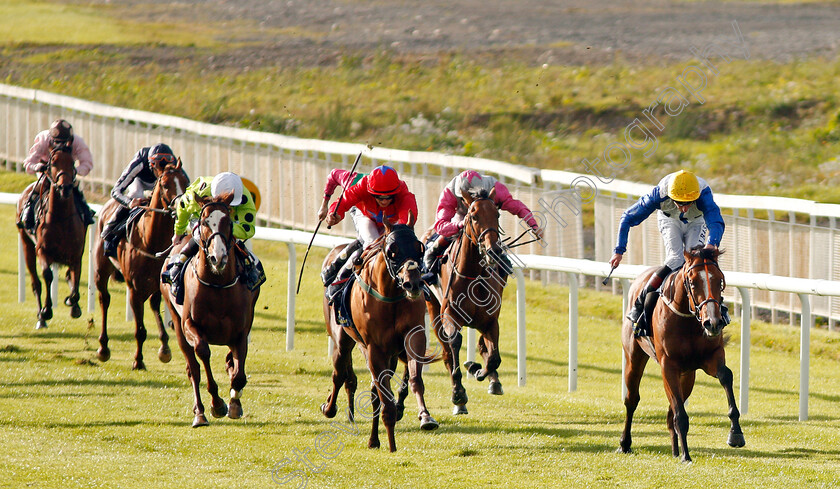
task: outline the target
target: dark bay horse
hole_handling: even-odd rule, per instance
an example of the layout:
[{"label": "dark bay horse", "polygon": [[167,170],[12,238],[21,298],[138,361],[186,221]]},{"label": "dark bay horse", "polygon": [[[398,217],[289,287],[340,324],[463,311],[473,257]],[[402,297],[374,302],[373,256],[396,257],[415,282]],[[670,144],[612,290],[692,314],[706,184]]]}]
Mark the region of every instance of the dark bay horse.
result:
[{"label": "dark bay horse", "polygon": [[[724,389],[728,403],[731,426],[727,443],[733,447],[744,447],[745,441],[739,422],[740,413],[737,408],[733,390],[733,375],[725,363],[725,340],[722,332],[725,325],[721,312],[723,291],[725,287],[724,276],[718,265],[719,250],[707,250],[697,247],[685,254],[685,264],[681,269],[667,278],[662,287],[662,298],[657,301],[651,317],[652,343],[655,351],[650,351],[648,339],[634,337],[632,324],[625,318],[622,330],[622,343],[627,366],[625,374],[627,393],[624,401],[626,408],[625,426],[621,437],[619,452],[631,452],[631,429],[633,414],[640,400],[639,385],[648,359],[652,353],[661,367],[666,393],[670,404],[667,416],[667,423],[671,438],[673,456],[678,457],[682,446],[682,461],[691,462],[686,442],[689,422],[684,405],[694,387],[696,370],[701,369],[709,375],[717,378]],[[655,269],[651,268],[639,276],[632,284],[630,306]]]},{"label": "dark bay horse", "polygon": [[[171,295],[169,285],[161,283],[160,288],[173,319],[178,343],[186,359],[188,376],[194,391],[194,427],[208,425],[199,391],[200,369],[196,356],[202,361],[207,377],[207,389],[211,396],[211,412],[214,417],[240,418],[243,413],[240,397],[246,383],[245,364],[255,305],[259,295],[259,287],[251,292],[240,279],[236,257],[230,206],[233,196],[233,192],[214,198],[196,198],[197,202],[202,206],[199,218],[199,251],[184,270],[184,305],[178,306]],[[210,345],[226,345],[229,349],[225,363],[231,382],[229,409],[218,393],[218,387],[210,367]],[[177,256],[179,249],[171,252],[170,256]]]},{"label": "dark bay horse", "polygon": [[499,276],[497,268],[498,260],[503,251],[500,244],[499,211],[493,198],[494,190],[488,193],[484,190],[463,196],[469,209],[465,216],[463,230],[441,259],[440,288],[427,302],[428,311],[433,323],[435,333],[442,345],[443,360],[450,375],[453,387],[452,401],[454,405],[454,414],[467,414],[468,397],[462,382],[462,375],[459,364],[459,352],[462,341],[461,328],[466,325],[481,332],[478,344],[478,350],[484,359],[484,366],[473,362],[463,364],[479,381],[489,378],[488,392],[499,396],[504,392],[497,373],[501,360],[498,348],[501,299],[506,279]]},{"label": "dark bay horse", "polygon": [[[147,334],[144,322],[143,304],[148,300],[158,327],[161,344],[158,354],[159,360],[165,363],[171,359],[168,337],[160,312],[160,273],[165,257],[156,255],[169,249],[174,231],[174,203],[187,187],[189,182],[179,159],[177,163],[172,163],[152,168],[157,178],[148,206],[144,212],[129,225],[126,238],[119,243],[116,260],[106,257],[104,253],[104,241],[99,238],[95,251],[95,283],[99,293],[99,300],[102,317],[101,333],[99,337],[100,346],[97,353],[99,360],[105,362],[111,357],[108,342],[107,323],[110,298],[108,287],[109,280],[118,268],[128,287],[127,300],[134,312],[136,348],[132,369],[145,369],[142,350]],[[98,225],[99,236],[103,228],[120,204],[112,198],[103,207]]]},{"label": "dark bay horse", "polygon": [[[31,279],[32,288],[38,303],[38,320],[36,325],[38,329],[47,327],[47,321],[53,317],[52,307],[51,286],[54,277],[50,267],[54,263],[67,266],[66,279],[70,287],[70,294],[64,301],[71,309],[71,317],[78,318],[82,313],[79,303],[79,286],[82,258],[84,251],[86,236],[86,226],[76,206],[73,190],[76,180],[75,162],[69,148],[58,148],[51,150],[48,170],[44,172],[40,187],[42,193],[40,205],[37,210],[35,231],[33,235],[23,229],[19,229],[25,259]],[[33,183],[22,193],[18,203],[17,216],[19,220],[20,211],[38,183]],[[36,258],[40,265],[46,289],[46,297],[43,303],[41,295],[42,290],[36,263]]]},{"label": "dark bay horse", "polygon": [[[367,360],[372,377],[371,397],[373,412],[372,430],[368,444],[370,448],[379,448],[378,425],[380,412],[387,433],[390,452],[396,451],[394,428],[398,419],[396,403],[389,383],[399,360],[407,362],[408,382],[417,399],[421,429],[432,430],[438,427],[425,405],[422,365],[437,360],[427,355],[420,271],[423,249],[412,228],[406,225],[390,225],[386,223],[386,234],[369,246],[363,254],[359,272],[350,292],[350,307],[353,325],[342,326],[338,323],[334,311],[325,298],[323,308],[327,332],[334,340],[336,347],[333,352],[333,388],[327,400],[321,407],[323,414],[329,418],[335,417],[338,392],[344,384],[348,395],[350,420],[354,415],[354,398],[357,382],[352,363],[352,348],[357,345]],[[328,264],[344,245],[333,249],[325,259],[324,265]]]}]

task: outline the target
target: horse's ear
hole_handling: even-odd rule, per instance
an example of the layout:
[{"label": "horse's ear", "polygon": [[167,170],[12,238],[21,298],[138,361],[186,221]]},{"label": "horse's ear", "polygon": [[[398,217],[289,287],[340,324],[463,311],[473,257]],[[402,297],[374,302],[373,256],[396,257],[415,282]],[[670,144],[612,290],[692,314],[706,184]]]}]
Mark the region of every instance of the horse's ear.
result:
[{"label": "horse's ear", "polygon": [[495,202],[496,192],[496,190],[495,185],[490,191],[488,195],[488,198],[494,202]]},{"label": "horse's ear", "polygon": [[234,193],[233,191],[229,191],[219,196],[219,200],[229,206],[232,201],[234,197]]},{"label": "horse's ear", "polygon": [[474,199],[472,194],[470,192],[466,191],[462,191],[462,197],[464,201],[468,208],[471,205]]},{"label": "horse's ear", "polygon": [[182,162],[180,157],[177,158],[177,162],[175,168],[177,170],[178,170],[182,168]]},{"label": "horse's ear", "polygon": [[393,229],[393,224],[388,218],[383,216],[383,221],[382,221],[386,231],[386,233],[390,233]]},{"label": "horse's ear", "polygon": [[196,203],[198,203],[200,207],[204,207],[208,202],[211,199],[208,197],[204,197],[200,195],[196,195],[195,198]]}]

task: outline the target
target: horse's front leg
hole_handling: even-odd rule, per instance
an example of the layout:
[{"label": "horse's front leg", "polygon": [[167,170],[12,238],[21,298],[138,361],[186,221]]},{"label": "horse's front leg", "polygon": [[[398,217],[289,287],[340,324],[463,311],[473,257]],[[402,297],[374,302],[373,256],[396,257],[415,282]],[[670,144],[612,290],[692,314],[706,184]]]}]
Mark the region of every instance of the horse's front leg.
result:
[{"label": "horse's front leg", "polygon": [[98,338],[100,346],[97,351],[97,357],[102,362],[107,362],[110,358],[110,350],[108,346],[107,322],[108,312],[111,297],[108,288],[109,279],[113,271],[113,267],[106,260],[103,255],[98,255],[97,264],[94,278],[99,297],[99,302],[102,320],[100,336]]},{"label": "horse's front leg", "polygon": [[460,366],[459,356],[462,343],[462,336],[458,325],[450,324],[443,324],[440,308],[435,304],[429,301],[428,306],[429,315],[434,321],[433,329],[442,347],[442,356],[444,364],[450,376],[453,390],[452,391],[453,415],[468,414],[466,406],[468,396],[462,382],[463,377]]},{"label": "horse's front leg", "polygon": [[169,345],[169,336],[166,330],[160,309],[161,297],[162,297],[160,292],[154,292],[149,299],[149,305],[152,312],[158,328],[161,345],[158,351],[158,358],[163,363],[168,363],[171,359],[171,351]]},{"label": "horse's front leg", "polygon": [[46,321],[50,320],[53,316],[52,307],[52,294],[51,287],[54,277],[50,264],[45,260],[41,260],[42,266],[42,276],[44,281],[45,295],[44,303],[42,308],[39,299],[39,313],[38,315],[39,323],[44,322],[42,327],[46,327]]},{"label": "horse's front leg", "polygon": [[[395,399],[390,387],[391,377],[394,373],[392,363],[386,353],[371,347],[369,350],[369,359],[368,357],[369,368],[374,378],[374,383],[381,407],[377,410],[386,429],[389,445],[389,449],[392,453],[396,451],[396,447],[394,430],[396,421],[396,412]],[[372,430],[370,447],[374,439],[374,433]],[[376,421],[377,416],[375,414],[374,425],[379,425]],[[378,444],[378,435],[376,435],[376,441]]]},{"label": "horse's front leg", "polygon": [[192,343],[196,354],[202,363],[207,377],[207,390],[211,397],[211,414],[218,419],[228,414],[228,408],[224,401],[218,394],[218,386],[213,376],[210,363],[211,351],[206,339],[196,333],[196,330],[191,320],[185,319],[185,323],[184,330],[192,333],[190,343]]},{"label": "horse's front leg", "polygon": [[672,440],[672,454],[679,457],[679,444],[682,448],[682,462],[691,462],[689,451],[687,444],[687,435],[689,427],[689,420],[684,405],[684,399],[682,395],[681,378],[681,374],[677,366],[666,357],[661,358],[663,379],[666,393],[669,400],[668,425]]},{"label": "horse's front leg", "polygon": [[136,349],[134,357],[134,361],[132,367],[133,370],[147,370],[144,363],[142,349],[147,336],[147,332],[144,323],[144,311],[143,306],[145,301],[141,294],[136,291],[133,287],[128,287],[128,300],[133,312],[135,323],[135,329]]},{"label": "horse's front leg", "polygon": [[[332,355],[333,370],[332,377],[333,387],[327,401],[321,405],[321,410],[325,417],[330,418],[336,417],[337,409],[337,399],[338,393],[342,386],[348,382],[348,372],[352,372],[352,351],[355,341],[348,335],[341,332],[339,335],[339,339],[333,350]],[[348,408],[348,417],[352,416],[353,407],[352,403],[355,392],[355,382],[353,388],[353,394],[350,393],[350,386],[347,384],[347,391],[350,404]]]},{"label": "horse's front leg", "polygon": [[501,362],[500,354],[498,349],[499,331],[498,320],[494,318],[491,323],[489,328],[483,332],[478,345],[480,353],[484,359],[485,367],[476,373],[476,379],[481,381],[485,378],[489,378],[488,393],[496,395],[503,395],[502,385],[499,380],[497,370]]},{"label": "horse's front leg", "polygon": [[82,313],[79,303],[80,297],[79,289],[81,265],[81,256],[72,266],[69,266],[65,277],[70,289],[70,294],[65,299],[65,304],[71,308],[70,314],[72,318],[77,318],[81,317]]},{"label": "horse's front leg", "polygon": [[243,334],[239,342],[232,347],[227,357],[228,372],[230,377],[231,387],[228,415],[230,419],[240,419],[243,413],[241,402],[242,391],[247,382],[247,378],[245,372],[245,360],[247,356],[248,348],[248,336]]},{"label": "horse's front leg", "polygon": [[730,431],[727,442],[730,447],[745,447],[745,439],[739,421],[740,417],[740,413],[737,407],[733,387],[733,375],[731,370],[726,366],[724,361],[721,359],[714,376],[717,377],[726,394],[729,409],[728,414],[731,424]]},{"label": "horse's front leg", "polygon": [[202,426],[206,426],[209,424],[204,413],[204,407],[200,397],[200,367],[194,349],[187,340],[181,328],[180,321],[177,321],[176,328],[176,335],[179,346],[183,353],[187,363],[186,372],[193,388],[194,394],[194,419],[192,425],[194,428]]},{"label": "horse's front leg", "polygon": [[630,338],[622,338],[625,342],[624,347],[624,354],[627,361],[627,365],[624,379],[627,391],[624,401],[626,412],[625,423],[620,442],[619,452],[626,453],[631,453],[632,437],[631,433],[633,417],[640,400],[639,389],[640,383],[644,373],[645,367],[649,358],[635,341],[632,337],[632,333],[627,333],[626,327],[622,335],[626,336],[629,334]]},{"label": "horse's front leg", "polygon": [[[418,406],[418,417],[421,429],[426,430],[433,430],[438,428],[439,424],[430,414],[426,406],[424,396],[425,389],[422,377],[422,370],[423,364],[419,362],[420,357],[425,357],[426,343],[426,334],[412,334],[407,339],[408,344],[406,345],[408,381],[412,391],[415,394]],[[405,399],[401,392],[406,388],[404,382],[400,389],[401,395],[401,399]]]},{"label": "horse's front leg", "polygon": [[[19,231],[26,265],[30,277],[31,287],[37,301],[39,314],[42,307],[42,285],[38,273],[37,261],[35,245],[23,229]],[[46,321],[39,319],[36,325],[36,330],[47,327]]]}]

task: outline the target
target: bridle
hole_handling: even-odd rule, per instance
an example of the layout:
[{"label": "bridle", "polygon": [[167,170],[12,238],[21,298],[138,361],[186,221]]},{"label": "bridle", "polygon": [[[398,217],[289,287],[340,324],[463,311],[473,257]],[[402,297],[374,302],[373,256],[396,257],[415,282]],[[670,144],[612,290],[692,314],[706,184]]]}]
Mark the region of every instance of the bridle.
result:
[{"label": "bridle", "polygon": [[381,249],[389,275],[396,283],[398,287],[402,289],[404,284],[399,272],[405,267],[408,272],[419,267],[419,259],[414,259],[410,256],[404,256],[400,257],[401,253],[400,247],[395,241],[402,236],[411,237],[416,241],[416,237],[408,229],[392,231],[382,241]]},{"label": "bridle", "polygon": [[464,232],[468,238],[469,242],[477,246],[480,255],[486,256],[487,250],[483,243],[483,239],[485,235],[492,232],[496,233],[497,239],[498,240],[502,234],[497,224],[495,227],[487,227],[479,232],[478,228],[478,224],[477,220],[473,218],[473,213],[472,211],[478,202],[486,200],[490,200],[489,197],[478,197],[473,200],[468,209],[465,217]]},{"label": "bridle", "polygon": [[[696,264],[692,266],[683,268],[683,285],[689,298],[689,308],[690,312],[696,319],[702,323],[701,316],[702,308],[708,303],[715,303],[722,308],[723,304],[722,295],[726,285],[724,276],[717,262],[705,258],[702,263]],[[688,272],[702,266],[705,272],[707,289],[710,297],[698,303],[695,298],[694,288],[688,277]],[[711,263],[721,274],[721,286],[720,291],[721,295],[721,299],[717,299],[712,295],[711,282],[711,276],[709,272],[709,266]]]},{"label": "bridle", "polygon": [[[67,170],[60,170],[53,178],[51,171],[43,173],[44,177],[50,182],[50,184],[60,191],[64,191],[66,189],[71,189],[75,186],[77,171],[76,173],[75,164],[72,164],[72,175],[69,183],[61,185],[58,184],[62,177],[71,172]],[[70,149],[65,147],[58,147],[50,149],[50,163],[49,161],[50,168],[56,167],[55,160],[56,154],[60,152],[70,153]]]},{"label": "bridle", "polygon": [[[233,226],[232,221],[228,220],[229,226],[226,234],[223,230],[215,231],[205,238],[200,231],[199,234],[199,243],[202,250],[205,254],[205,256],[209,254],[209,247],[214,237],[218,236],[222,238],[224,244],[226,249],[230,251],[230,246],[233,239],[233,234],[232,230]],[[230,206],[223,202],[208,202],[202,206],[199,216],[204,216],[206,209],[213,207],[221,207],[228,216],[230,213]],[[210,228],[206,218],[200,217],[199,222],[199,228],[206,226]]]}]

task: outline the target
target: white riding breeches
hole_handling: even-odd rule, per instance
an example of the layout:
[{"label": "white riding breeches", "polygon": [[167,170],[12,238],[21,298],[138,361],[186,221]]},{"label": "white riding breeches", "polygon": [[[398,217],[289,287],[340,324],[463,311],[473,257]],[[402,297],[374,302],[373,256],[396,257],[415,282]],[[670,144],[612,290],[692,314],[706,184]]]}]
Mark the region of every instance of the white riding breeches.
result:
[{"label": "white riding breeches", "polygon": [[355,207],[351,207],[349,211],[354,223],[358,236],[364,248],[381,236],[381,233],[374,221],[369,218],[360,210]]},{"label": "white riding breeches", "polygon": [[677,270],[682,266],[685,260],[683,254],[686,251],[696,246],[706,244],[708,233],[703,217],[687,222],[683,222],[678,219],[665,216],[662,212],[658,212],[658,227],[663,239],[665,250],[665,264],[672,270]]}]

